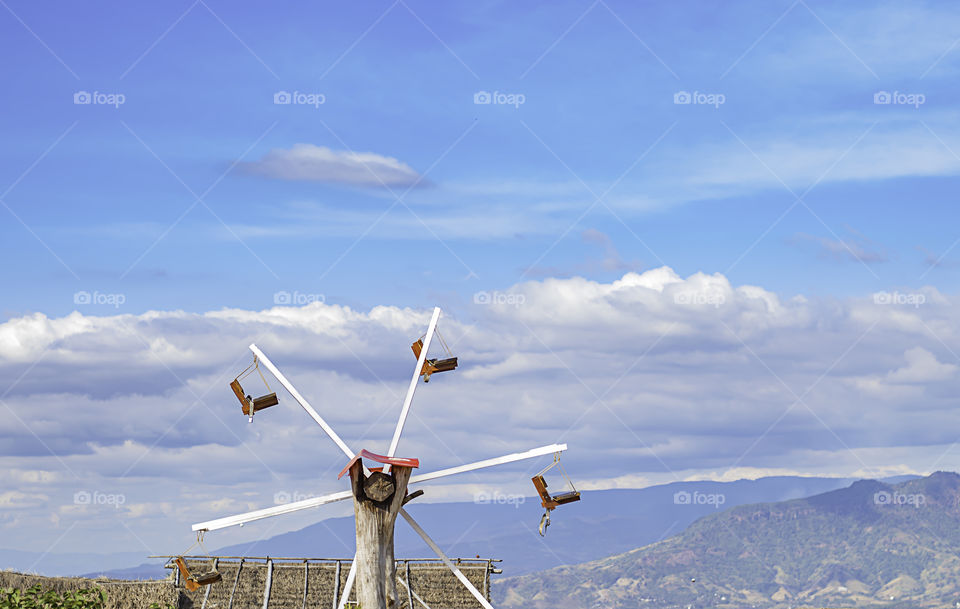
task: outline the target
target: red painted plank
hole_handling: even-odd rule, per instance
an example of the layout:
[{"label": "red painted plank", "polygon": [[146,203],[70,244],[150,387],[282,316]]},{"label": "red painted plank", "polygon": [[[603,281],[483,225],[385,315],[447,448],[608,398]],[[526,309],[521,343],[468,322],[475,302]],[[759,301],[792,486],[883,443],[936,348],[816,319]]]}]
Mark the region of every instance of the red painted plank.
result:
[{"label": "red painted plank", "polygon": [[389,457],[370,452],[364,449],[354,457],[338,475],[339,480],[343,475],[348,472],[352,465],[362,458],[366,458],[384,464],[388,464],[392,466],[402,467],[419,468],[419,459],[415,458],[407,458]]}]

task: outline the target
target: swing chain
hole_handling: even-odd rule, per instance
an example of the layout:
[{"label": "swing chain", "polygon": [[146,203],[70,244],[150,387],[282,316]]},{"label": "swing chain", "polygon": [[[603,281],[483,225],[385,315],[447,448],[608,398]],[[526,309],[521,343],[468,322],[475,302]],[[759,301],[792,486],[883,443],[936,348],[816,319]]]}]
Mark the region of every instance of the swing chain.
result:
[{"label": "swing chain", "polygon": [[258,357],[254,354],[254,361],[255,367],[262,380],[267,388],[268,392],[272,392],[272,391],[268,383],[259,366],[259,361]]},{"label": "swing chain", "polygon": [[572,490],[576,492],[577,490],[571,479],[560,461],[560,454],[558,451],[555,455],[555,462],[558,466],[563,476]]},{"label": "swing chain", "polygon": [[237,376],[237,380],[241,380],[253,372],[252,368],[257,371],[268,391],[268,392],[272,391],[259,365],[259,360],[258,356],[254,355],[253,362]]},{"label": "swing chain", "polygon": [[[440,332],[439,328],[435,328],[434,333],[439,339],[442,347],[448,356],[453,356],[453,354],[447,343]],[[422,341],[426,338],[426,334],[422,334],[418,340]]]}]

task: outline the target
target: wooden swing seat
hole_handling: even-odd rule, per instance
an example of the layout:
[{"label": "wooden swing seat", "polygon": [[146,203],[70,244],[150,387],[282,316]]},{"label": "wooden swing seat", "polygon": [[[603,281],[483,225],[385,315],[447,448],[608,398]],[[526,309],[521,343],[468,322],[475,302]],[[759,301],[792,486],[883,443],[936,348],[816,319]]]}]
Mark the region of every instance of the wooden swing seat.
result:
[{"label": "wooden swing seat", "polygon": [[[428,382],[431,375],[436,372],[440,372],[451,371],[457,368],[458,362],[457,356],[452,358],[440,359],[435,358],[425,360],[419,375],[424,377],[424,382]],[[416,358],[419,359],[423,344],[422,339],[418,339],[411,347]]]},{"label": "wooden swing seat", "polygon": [[575,490],[551,495],[547,488],[547,484],[542,474],[532,477],[533,483],[541,500],[541,505],[548,511],[555,509],[557,506],[578,501],[580,500],[580,493]]},{"label": "wooden swing seat", "polygon": [[[279,402],[276,393],[271,393],[253,399],[253,412],[257,412],[261,410],[278,404]],[[249,408],[244,407],[243,410],[243,414],[249,415]]]},{"label": "wooden swing seat", "polygon": [[261,410],[278,404],[279,402],[276,393],[270,393],[256,398],[252,398],[248,395],[246,395],[237,378],[229,384],[242,406],[243,415],[250,415],[250,406],[252,402],[253,412],[257,412]]},{"label": "wooden swing seat", "polygon": [[195,591],[201,587],[213,584],[222,580],[222,576],[218,571],[214,570],[197,575],[192,575],[189,570],[183,557],[177,557],[174,561],[184,580],[184,585],[188,591]]}]

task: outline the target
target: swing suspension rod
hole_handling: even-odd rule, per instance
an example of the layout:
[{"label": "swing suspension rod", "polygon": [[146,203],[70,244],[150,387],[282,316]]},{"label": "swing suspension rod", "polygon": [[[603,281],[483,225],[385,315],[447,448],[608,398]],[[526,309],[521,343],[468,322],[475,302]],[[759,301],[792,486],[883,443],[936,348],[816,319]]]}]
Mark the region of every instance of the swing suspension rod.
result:
[{"label": "swing suspension rod", "polygon": [[252,368],[257,371],[268,391],[273,392],[269,384],[259,365],[259,359],[257,355],[254,355],[253,362],[236,377],[237,380],[241,380],[253,372]]},{"label": "swing suspension rod", "polygon": [[[444,351],[447,355],[451,356],[454,354],[443,337],[438,327],[433,333],[437,336]],[[425,334],[421,335],[418,340],[424,340],[426,336],[426,332]]]},{"label": "swing suspension rod", "polygon": [[577,490],[571,479],[565,470],[560,459],[561,453],[559,452],[555,452],[553,457],[553,461],[541,470],[535,477],[541,476],[554,467],[558,467],[567,483],[573,491]]}]

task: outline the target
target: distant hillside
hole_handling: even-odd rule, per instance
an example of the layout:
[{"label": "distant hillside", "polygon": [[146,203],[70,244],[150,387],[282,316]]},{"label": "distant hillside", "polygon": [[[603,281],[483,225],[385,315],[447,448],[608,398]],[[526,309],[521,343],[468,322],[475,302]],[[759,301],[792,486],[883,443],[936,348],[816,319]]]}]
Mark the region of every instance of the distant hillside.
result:
[{"label": "distant hillside", "polygon": [[[27,573],[35,573],[50,576],[75,576],[95,570],[109,572],[142,562],[148,553],[142,551],[110,553],[63,553],[8,549],[0,548],[0,570],[12,570]],[[164,577],[161,572],[157,577]]]},{"label": "distant hillside", "polygon": [[495,597],[504,607],[555,608],[632,608],[715,607],[731,609],[745,607],[954,607],[960,596],[960,476],[954,473],[938,472],[930,476],[891,485],[876,481],[859,481],[846,488],[799,500],[742,506],[702,518],[673,538],[622,554],[579,565],[503,580],[494,589]]},{"label": "distant hillside", "polygon": [[[566,505],[554,512],[553,523],[543,539],[536,532],[542,510],[538,501],[528,497],[521,503],[410,503],[407,508],[451,556],[502,558],[505,574],[518,575],[596,559],[652,543],[680,532],[700,517],[740,504],[776,501],[809,496],[849,485],[852,479],[793,477],[770,477],[732,482],[680,482],[644,488],[584,492],[582,502]],[[353,517],[328,519],[300,530],[245,544],[215,548],[216,532],[207,537],[207,546],[216,554],[329,557],[351,557],[354,532]],[[397,555],[401,557],[432,557],[433,553],[403,521],[397,524]],[[153,563],[122,570],[103,570],[104,574],[113,577],[163,577],[165,572],[159,564]],[[722,503],[704,503],[700,497],[723,496]],[[691,499],[688,503],[677,503],[687,496]]]}]

